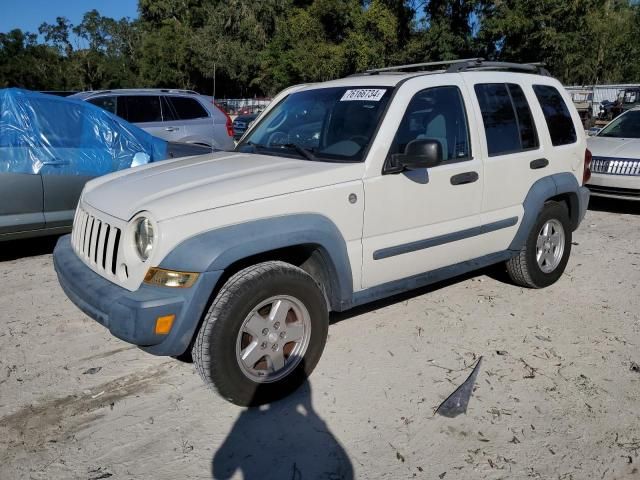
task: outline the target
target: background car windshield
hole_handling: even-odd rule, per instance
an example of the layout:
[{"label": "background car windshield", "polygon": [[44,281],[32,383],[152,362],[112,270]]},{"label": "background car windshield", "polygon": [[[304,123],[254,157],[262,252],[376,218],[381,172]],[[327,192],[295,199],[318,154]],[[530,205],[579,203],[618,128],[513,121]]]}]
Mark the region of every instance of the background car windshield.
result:
[{"label": "background car windshield", "polygon": [[291,94],[266,115],[252,133],[239,144],[237,151],[301,157],[300,148],[309,151],[317,160],[334,161],[361,161],[372,138],[388,100],[391,89],[378,87],[340,87],[308,90]]},{"label": "background car windshield", "polygon": [[604,137],[627,138],[640,138],[640,110],[633,110],[635,111],[630,111],[620,116],[614,120],[602,130],[598,136]]}]

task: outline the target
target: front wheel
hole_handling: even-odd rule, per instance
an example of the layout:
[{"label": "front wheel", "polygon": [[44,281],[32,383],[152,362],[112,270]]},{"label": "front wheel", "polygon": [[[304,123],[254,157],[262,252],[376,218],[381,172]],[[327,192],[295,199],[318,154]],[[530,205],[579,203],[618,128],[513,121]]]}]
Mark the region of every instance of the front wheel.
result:
[{"label": "front wheel", "polygon": [[519,254],[507,261],[506,265],[510,278],[519,285],[531,288],[543,288],[556,282],[564,272],[568,261],[571,249],[572,234],[567,207],[564,203],[548,202],[544,207]]},{"label": "front wheel", "polygon": [[208,310],[192,350],[195,365],[204,381],[215,388],[225,398],[238,406],[259,405],[288,395],[300,385],[314,369],[323,351],[328,331],[328,308],[322,292],[312,277],[301,269],[287,263],[274,261],[262,263],[245,269],[235,274],[226,282]]}]

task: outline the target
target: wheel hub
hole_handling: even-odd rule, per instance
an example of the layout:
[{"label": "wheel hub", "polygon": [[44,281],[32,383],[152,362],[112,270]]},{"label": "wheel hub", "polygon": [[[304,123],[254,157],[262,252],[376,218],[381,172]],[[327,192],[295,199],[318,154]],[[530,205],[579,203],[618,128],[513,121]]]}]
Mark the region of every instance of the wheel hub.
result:
[{"label": "wheel hub", "polygon": [[296,298],[287,296],[278,296],[267,299],[254,307],[244,321],[239,331],[236,346],[236,357],[243,374],[253,381],[260,383],[271,383],[283,378],[294,370],[303,358],[309,343],[311,331],[311,321],[308,311],[302,302]]},{"label": "wheel hub", "polygon": [[556,269],[562,260],[564,252],[565,234],[562,224],[556,219],[549,219],[542,227],[538,236],[536,250],[536,259],[539,267],[545,273],[550,273]]}]

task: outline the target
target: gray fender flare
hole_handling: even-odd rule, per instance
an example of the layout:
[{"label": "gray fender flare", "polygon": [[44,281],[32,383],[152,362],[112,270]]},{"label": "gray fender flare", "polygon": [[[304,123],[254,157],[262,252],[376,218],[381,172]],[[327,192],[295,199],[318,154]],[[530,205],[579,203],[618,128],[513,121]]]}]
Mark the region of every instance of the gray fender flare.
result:
[{"label": "gray fender flare", "polygon": [[332,308],[338,310],[342,304],[351,302],[353,291],[352,274],[345,240],[336,225],[326,217],[318,214],[295,214],[257,220],[206,231],[183,241],[168,254],[160,264],[160,268],[180,271],[203,272],[224,270],[234,263],[252,256],[283,248],[305,245],[318,246],[327,262],[331,286],[332,298],[329,298]]},{"label": "gray fender flare", "polygon": [[[540,179],[533,184],[525,198],[523,204],[524,212],[522,221],[509,249],[513,251],[520,251],[524,245],[528,235],[543,208],[546,201],[551,198],[566,193],[575,193],[577,202],[581,197],[579,193],[580,187],[574,175],[567,172],[563,172],[545,177]],[[575,228],[577,228],[578,219],[575,223]],[[579,211],[586,207],[580,206]]]}]

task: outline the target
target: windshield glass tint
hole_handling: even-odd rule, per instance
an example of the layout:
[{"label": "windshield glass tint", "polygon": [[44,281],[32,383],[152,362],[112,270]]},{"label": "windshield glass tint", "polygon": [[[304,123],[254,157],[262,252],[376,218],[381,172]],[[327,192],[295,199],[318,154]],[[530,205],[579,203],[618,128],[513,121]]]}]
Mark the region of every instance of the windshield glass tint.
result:
[{"label": "windshield glass tint", "polygon": [[625,138],[640,138],[640,110],[633,110],[635,111],[630,111],[618,117],[605,127],[603,129],[598,136],[606,137]]},{"label": "windshield glass tint", "polygon": [[293,93],[268,112],[253,132],[238,145],[237,151],[277,155],[284,155],[324,161],[361,161],[382,115],[391,93],[391,88],[377,87],[339,87],[333,88],[315,89]]}]

